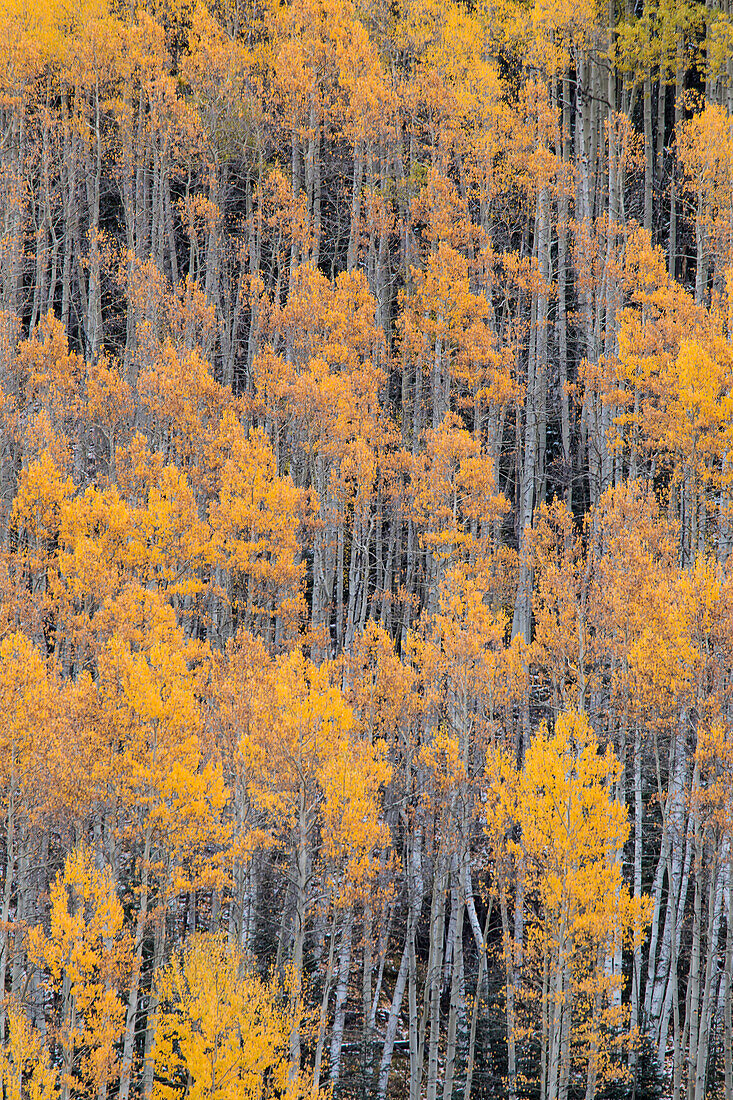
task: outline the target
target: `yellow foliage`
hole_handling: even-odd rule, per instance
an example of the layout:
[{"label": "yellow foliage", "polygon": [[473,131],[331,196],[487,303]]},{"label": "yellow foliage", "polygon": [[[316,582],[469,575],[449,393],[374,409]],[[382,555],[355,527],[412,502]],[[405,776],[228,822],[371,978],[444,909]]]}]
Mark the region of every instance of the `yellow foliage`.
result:
[{"label": "yellow foliage", "polygon": [[412,493],[414,514],[424,543],[440,556],[447,558],[463,549],[474,552],[489,541],[493,522],[507,511],[508,504],[496,487],[493,463],[478,439],[468,433],[454,414],[447,414],[440,427],[426,431],[426,451],[414,459]]},{"label": "yellow foliage", "polygon": [[250,630],[255,624],[267,633],[268,621],[278,620],[285,634],[297,626],[306,612],[302,592],[304,565],[299,559],[298,527],[307,510],[303,492],[295,487],[290,477],[278,477],[272,449],[263,432],[252,430],[247,438],[239,423],[231,413],[226,413],[220,425],[219,446],[221,465],[218,496],[210,505],[209,516],[212,533],[211,556],[229,570],[229,593],[235,622]]},{"label": "yellow foliage", "polygon": [[626,808],[612,796],[612,788],[622,769],[610,746],[603,753],[584,716],[570,712],[559,716],[553,736],[541,729],[529,745],[519,783],[519,798],[522,851],[536,877],[550,934],[572,937],[586,935],[592,940],[604,939],[624,917],[624,899],[629,899],[616,854],[623,849],[629,830]]},{"label": "yellow foliage", "polygon": [[0,1076],[3,1082],[6,1100],[55,1100],[58,1096],[58,1071],[51,1066],[50,1053],[42,1034],[33,1027],[20,1005],[11,1003],[7,1011],[7,1039],[0,1051]]},{"label": "yellow foliage", "polygon": [[305,1076],[290,1079],[289,1042],[291,1023],[282,1005],[282,994],[275,982],[265,982],[251,971],[248,959],[222,936],[200,935],[192,938],[158,978],[158,993],[163,1004],[157,1015],[154,1057],[156,1076],[153,1100],[173,1100],[184,1096],[191,1100],[268,1100],[277,1097],[286,1100],[300,1100],[308,1091]]},{"label": "yellow foliage", "polygon": [[57,737],[59,730],[59,686],[53,671],[43,659],[37,647],[23,633],[13,633],[0,641],[0,782],[2,793],[2,811],[12,840],[20,818],[28,821],[45,806],[50,796],[49,782],[58,764],[57,751]]},{"label": "yellow foliage", "polygon": [[53,1030],[62,1054],[61,1081],[75,1095],[84,1096],[88,1088],[101,1089],[114,1079],[117,1069],[116,1043],[124,1029],[124,1007],[120,995],[130,956],[130,943],[123,929],[124,917],[110,869],[99,870],[90,849],[81,846],[71,852],[51,889],[51,913],[49,934],[39,925],[29,931],[29,958],[42,969],[48,987],[58,999],[59,1013]]}]

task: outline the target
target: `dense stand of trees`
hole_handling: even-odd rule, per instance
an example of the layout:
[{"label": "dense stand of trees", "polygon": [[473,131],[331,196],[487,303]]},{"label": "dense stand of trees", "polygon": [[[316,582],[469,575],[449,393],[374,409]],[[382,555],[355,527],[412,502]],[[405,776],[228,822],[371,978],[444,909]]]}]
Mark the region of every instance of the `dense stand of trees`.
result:
[{"label": "dense stand of trees", "polygon": [[110,6],[107,0],[0,0],[0,1075],[5,1098],[156,1098],[364,1097],[373,1100],[733,1098],[733,264],[733,16],[730,1],[456,3],[452,0],[231,0]]}]

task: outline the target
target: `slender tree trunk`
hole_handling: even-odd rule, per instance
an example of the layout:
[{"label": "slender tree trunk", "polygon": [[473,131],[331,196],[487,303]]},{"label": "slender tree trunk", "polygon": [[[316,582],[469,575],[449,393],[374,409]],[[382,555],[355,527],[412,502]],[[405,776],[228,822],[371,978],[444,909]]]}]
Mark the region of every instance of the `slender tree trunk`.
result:
[{"label": "slender tree trunk", "polygon": [[517,978],[514,960],[514,939],[510,928],[505,884],[502,879],[499,889],[499,901],[501,918],[506,980],[506,1023],[507,1045],[507,1080],[509,1100],[516,1100],[517,1092],[516,1051],[516,1026],[515,1005],[517,986]]},{"label": "slender tree trunk", "polygon": [[321,1076],[323,1053],[325,1044],[328,1012],[328,1006],[333,979],[336,931],[337,923],[335,909],[331,918],[331,928],[329,936],[329,949],[320,1010],[318,1037],[315,1050],[312,1096],[315,1100],[319,1092]]},{"label": "slender tree trunk", "polygon": [[456,872],[456,883],[453,891],[452,904],[455,908],[455,928],[452,946],[452,971],[449,1016],[446,1040],[445,1071],[443,1090],[443,1100],[452,1100],[457,1060],[457,1035],[459,1018],[462,1014],[463,951],[464,899],[460,878]]},{"label": "slender tree trunk", "polygon": [[[431,911],[429,957],[425,982],[427,1017],[429,1028],[428,1055],[426,1085],[426,1100],[436,1100],[438,1084],[438,1062],[440,1038],[440,1002],[443,955],[447,877],[446,855],[442,849],[437,853],[433,885],[433,895]],[[420,1057],[418,1069],[418,1080],[410,1082],[416,1097],[420,1095],[420,1083],[423,1059]],[[421,1041],[421,1053],[424,1045]]]},{"label": "slender tree trunk", "polygon": [[299,792],[295,878],[296,902],[291,970],[290,1014],[292,1022],[290,1041],[290,1083],[295,1082],[301,1070],[301,1038],[300,1034],[302,989],[306,917],[307,913],[307,894],[309,867],[308,850],[308,825],[305,788],[302,783]]},{"label": "slender tree trunk", "polygon": [[353,909],[350,908],[344,917],[336,991],[332,1037],[330,1052],[331,1067],[330,1080],[332,1088],[337,1088],[341,1073],[341,1055],[342,1051],[351,957],[353,918]]},{"label": "slender tree trunk", "polygon": [[120,1073],[119,1100],[127,1100],[130,1094],[132,1079],[132,1072],[143,961],[143,946],[148,913],[150,864],[153,828],[149,821],[145,827],[141,871],[140,903],[137,916],[132,975],[127,1007],[126,1024]]},{"label": "slender tree trunk", "polygon": [[644,147],[645,155],[644,188],[644,227],[651,235],[653,223],[654,164],[654,149],[652,125],[652,85],[651,72],[648,68],[644,78],[643,102]]},{"label": "slender tree trunk", "polygon": [[725,1100],[733,1100],[733,843],[729,837],[728,844],[727,885],[727,917],[725,959],[723,979],[724,987],[724,1031],[723,1035]]},{"label": "slender tree trunk", "polygon": [[[424,883],[422,865],[422,831],[419,823],[406,853],[408,900],[408,910],[404,948],[386,1027],[379,1072],[378,1091],[378,1100],[385,1100],[387,1092],[392,1059],[405,988],[412,980],[411,976],[414,960],[414,938],[421,912],[424,893]],[[411,996],[410,1013],[408,1018],[412,1058],[413,1035],[416,1029],[416,1008]]]}]

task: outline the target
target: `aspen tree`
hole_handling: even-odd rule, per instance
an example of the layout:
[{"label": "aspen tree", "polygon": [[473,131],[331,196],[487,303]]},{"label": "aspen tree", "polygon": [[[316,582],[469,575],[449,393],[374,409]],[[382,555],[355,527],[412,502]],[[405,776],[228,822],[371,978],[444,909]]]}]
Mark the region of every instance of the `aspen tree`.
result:
[{"label": "aspen tree", "polygon": [[[2,777],[2,812],[4,831],[4,871],[0,918],[2,922],[2,952],[0,956],[0,988],[5,995],[7,978],[13,963],[20,960],[23,920],[36,921],[37,915],[31,896],[22,896],[13,904],[13,892],[28,852],[34,847],[35,834],[42,824],[44,811],[49,801],[49,793],[45,785],[54,772],[59,754],[53,751],[59,731],[58,686],[53,670],[44,660],[38,648],[23,633],[11,633],[0,642],[0,697],[2,701],[2,721],[0,738]],[[16,919],[11,921],[11,905]],[[4,1028],[4,1006],[1,1022]]]},{"label": "aspen tree", "polygon": [[[623,1076],[623,1065],[615,1066],[602,1049],[603,1020],[615,1015],[609,980],[603,976],[601,946],[613,937],[617,921],[626,936],[642,936],[648,908],[642,899],[631,901],[614,855],[626,838],[629,828],[624,807],[612,798],[609,788],[620,767],[610,748],[602,755],[585,718],[570,711],[559,716],[553,736],[541,730],[530,745],[518,781],[514,813],[521,832],[516,852],[527,868],[529,894],[536,892],[541,905],[539,915],[528,920],[528,958],[535,958],[546,975],[541,1002],[545,1093],[550,1098],[567,1096],[572,1063],[580,1057],[593,1096],[603,1073]],[[499,796],[512,811],[511,786],[499,787]],[[603,993],[599,1004],[592,994],[600,982]]]},{"label": "aspen tree", "polygon": [[0,1051],[0,1073],[8,1100],[23,1100],[24,1095],[34,1100],[55,1100],[58,1096],[58,1072],[51,1064],[49,1050],[42,1034],[33,1028],[21,1007],[14,1005],[8,1011],[8,1040]]},{"label": "aspen tree", "polygon": [[[344,764],[348,755],[356,763],[361,759],[364,769],[357,783],[373,796],[389,774],[380,762],[380,746],[352,744],[349,737],[355,720],[340,690],[332,683],[333,671],[326,662],[317,667],[296,651],[274,664],[265,694],[257,684],[251,723],[242,740],[242,757],[249,776],[248,793],[254,804],[264,812],[266,827],[262,839],[270,833],[273,841],[284,849],[293,882],[293,913],[290,909],[290,890],[285,890],[278,964],[282,964],[283,939],[291,922],[292,951],[290,955],[291,1079],[295,1080],[300,1070],[301,1052],[300,1022],[302,1018],[306,933],[312,902],[312,886],[317,869],[316,836],[323,819],[331,822],[333,834],[326,851],[334,854],[345,844],[353,846],[354,872],[383,836],[375,820],[372,828],[338,838],[345,825],[344,815],[358,812],[352,804],[357,792],[339,788],[345,781]],[[364,821],[368,827],[371,811]]]},{"label": "aspen tree", "polygon": [[156,1100],[170,1100],[181,1095],[197,1100],[237,1100],[244,1097],[305,1096],[307,1092],[306,1076],[289,1079],[288,1045],[290,1029],[288,1014],[281,1004],[281,992],[274,981],[267,983],[248,970],[248,959],[221,936],[195,935],[173,958],[158,979],[161,1004],[156,1021],[156,1034],[153,1054],[155,1069],[153,1096]]},{"label": "aspen tree", "polygon": [[119,1065],[115,1044],[124,1031],[124,1006],[119,995],[129,963],[129,940],[123,930],[123,913],[109,869],[101,871],[96,867],[89,849],[81,846],[70,853],[51,890],[51,909],[49,934],[40,925],[30,930],[28,951],[31,961],[43,968],[48,985],[58,1002],[58,1018],[52,1021],[51,1032],[60,1062],[59,1094],[62,1099],[85,1094],[90,1088],[103,1097],[118,1075]]}]

